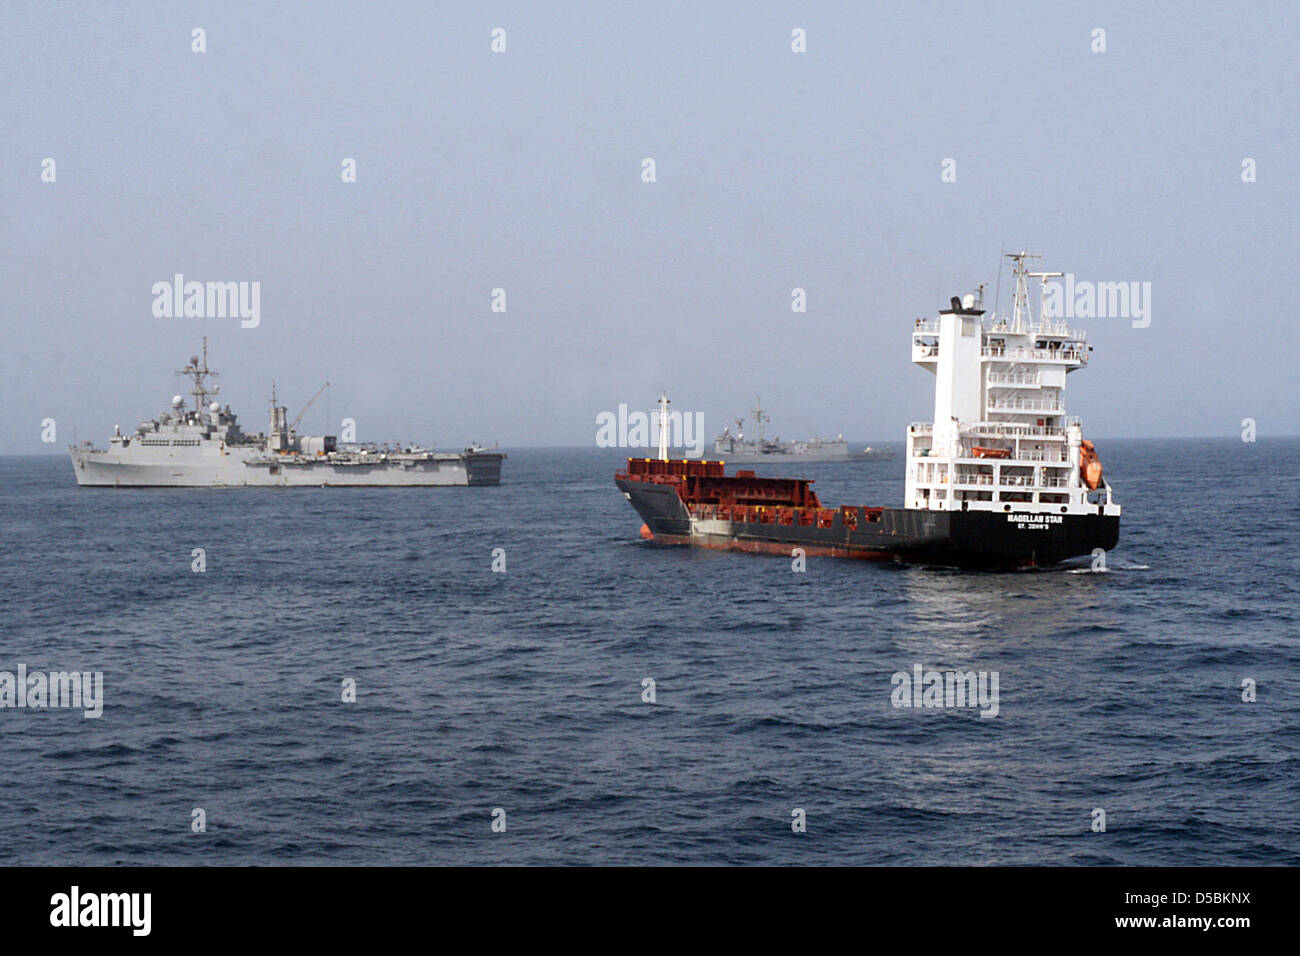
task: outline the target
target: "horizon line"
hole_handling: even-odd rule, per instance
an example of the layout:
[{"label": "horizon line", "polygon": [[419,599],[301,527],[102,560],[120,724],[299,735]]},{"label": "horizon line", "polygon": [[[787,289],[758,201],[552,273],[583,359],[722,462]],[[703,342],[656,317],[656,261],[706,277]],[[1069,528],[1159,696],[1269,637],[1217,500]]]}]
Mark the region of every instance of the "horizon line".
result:
[{"label": "horizon line", "polygon": [[[1212,435],[1178,436],[1161,435],[1157,436],[1112,437],[1100,436],[1094,441],[1117,442],[1148,441],[1187,441],[1240,440],[1240,435]],[[598,449],[602,447],[592,444],[503,444],[495,446],[502,449],[554,449],[558,450],[577,449]],[[65,455],[70,446],[64,445],[58,450],[21,452],[17,451],[0,451],[0,458],[37,457],[51,457]],[[1273,440],[1300,439],[1300,433],[1270,435],[1257,435],[1256,442],[1241,442],[1245,444],[1251,444],[1267,438]],[[906,444],[906,439],[883,439],[879,443]],[[638,450],[632,447],[620,449],[614,448],[609,450],[629,451]],[[796,459],[800,456],[783,456],[783,460]],[[650,452],[655,451],[655,447],[647,446],[644,450]],[[669,446],[674,450],[679,450],[685,446]],[[455,448],[460,446],[446,444],[445,448]]]}]

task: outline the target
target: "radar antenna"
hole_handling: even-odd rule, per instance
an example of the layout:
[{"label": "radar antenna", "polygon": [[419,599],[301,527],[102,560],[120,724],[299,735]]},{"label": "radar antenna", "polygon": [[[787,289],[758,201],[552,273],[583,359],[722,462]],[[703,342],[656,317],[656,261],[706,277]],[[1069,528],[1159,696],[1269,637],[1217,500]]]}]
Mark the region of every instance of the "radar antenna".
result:
[{"label": "radar antenna", "polygon": [[207,336],[202,339],[202,356],[191,356],[188,364],[182,370],[178,370],[175,374],[179,376],[184,376],[191,379],[193,383],[194,410],[201,411],[208,405],[209,392],[205,383],[209,377],[219,377],[219,373],[209,369],[207,362]]}]

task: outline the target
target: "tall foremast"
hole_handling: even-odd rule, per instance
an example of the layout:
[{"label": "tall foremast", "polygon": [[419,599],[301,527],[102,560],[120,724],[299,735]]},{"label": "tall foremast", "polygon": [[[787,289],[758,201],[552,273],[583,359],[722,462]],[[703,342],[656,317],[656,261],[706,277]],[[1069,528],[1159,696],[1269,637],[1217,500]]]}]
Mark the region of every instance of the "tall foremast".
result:
[{"label": "tall foremast", "polygon": [[207,387],[207,379],[219,377],[219,373],[209,369],[207,361],[207,336],[202,338],[202,356],[192,355],[188,363],[183,369],[176,371],[175,375],[188,377],[192,381],[193,411],[202,412],[208,408],[210,398],[214,398],[219,391],[219,386],[214,386],[210,391]]},{"label": "tall foremast", "polygon": [[659,410],[659,429],[658,452],[660,461],[669,461],[669,420],[668,406],[670,402],[664,390],[658,400]]},{"label": "tall foremast", "polygon": [[761,397],[756,397],[755,404],[751,411],[752,416],[755,423],[757,434],[757,439],[760,446],[763,444],[763,425],[770,422],[770,418],[761,405]]}]

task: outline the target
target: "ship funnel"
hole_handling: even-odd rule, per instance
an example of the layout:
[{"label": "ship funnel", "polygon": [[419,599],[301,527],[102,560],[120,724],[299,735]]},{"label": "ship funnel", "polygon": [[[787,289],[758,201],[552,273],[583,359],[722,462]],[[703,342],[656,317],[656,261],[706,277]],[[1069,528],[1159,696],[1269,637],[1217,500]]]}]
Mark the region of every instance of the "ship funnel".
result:
[{"label": "ship funnel", "polygon": [[956,296],[950,297],[950,308],[940,310],[940,314],[951,314],[969,316],[983,315],[983,310],[978,307],[976,297],[972,294],[966,294],[964,298]]}]

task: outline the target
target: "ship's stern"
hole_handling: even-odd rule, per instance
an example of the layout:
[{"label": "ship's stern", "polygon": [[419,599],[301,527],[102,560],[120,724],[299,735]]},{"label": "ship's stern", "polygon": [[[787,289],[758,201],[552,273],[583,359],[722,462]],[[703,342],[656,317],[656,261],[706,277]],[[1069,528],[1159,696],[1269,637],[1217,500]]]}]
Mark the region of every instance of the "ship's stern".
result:
[{"label": "ship's stern", "polygon": [[507,455],[493,452],[466,452],[462,457],[467,475],[467,484],[471,486],[498,485],[501,479],[502,464]]}]

